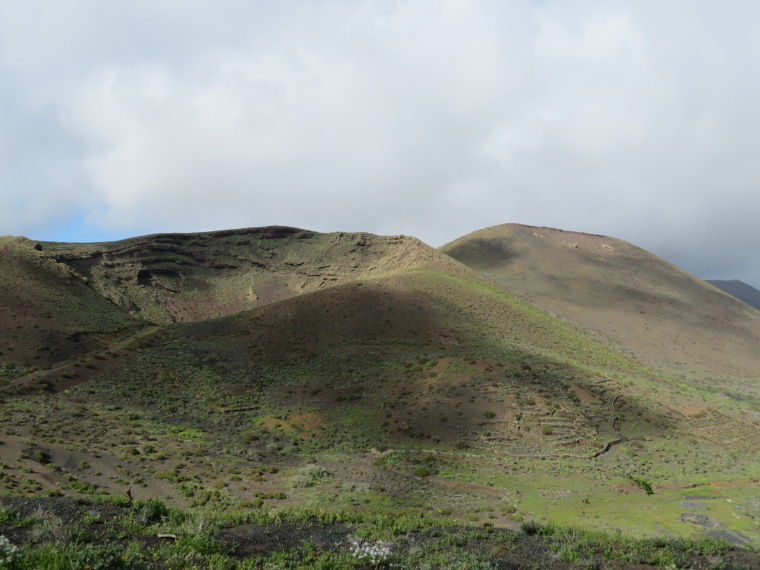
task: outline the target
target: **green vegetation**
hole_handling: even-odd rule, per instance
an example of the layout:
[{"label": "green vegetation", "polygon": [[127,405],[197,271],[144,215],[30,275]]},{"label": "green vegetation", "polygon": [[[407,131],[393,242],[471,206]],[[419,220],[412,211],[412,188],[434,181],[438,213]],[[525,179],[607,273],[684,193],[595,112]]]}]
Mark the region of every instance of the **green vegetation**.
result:
[{"label": "green vegetation", "polygon": [[[77,511],[67,511],[65,522],[44,508],[55,507],[41,502],[37,517],[25,517],[11,508],[5,508],[0,531],[17,533],[25,529],[27,539],[15,546],[3,536],[0,540],[0,554],[5,568],[41,568],[52,569],[87,568],[214,568],[237,569],[284,567],[295,569],[318,568],[350,569],[371,567],[422,568],[492,568],[518,560],[540,568],[557,558],[581,568],[617,561],[658,566],[697,567],[707,560],[733,568],[741,567],[730,545],[721,540],[660,538],[643,540],[629,539],[620,535],[530,522],[522,523],[522,534],[494,529],[459,525],[449,519],[403,514],[392,515],[293,508],[275,513],[259,510],[235,511],[181,511],[157,501],[118,502],[80,503]],[[148,540],[149,536],[165,537],[161,540]]]},{"label": "green vegetation", "polygon": [[[708,556],[740,565],[722,542],[700,542],[707,535],[742,546],[760,545],[760,507],[752,491],[760,461],[760,398],[753,380],[740,375],[710,376],[653,361],[568,318],[557,318],[533,301],[488,279],[498,273],[480,275],[411,238],[343,234],[323,235],[297,230],[271,228],[251,231],[145,237],[112,244],[40,244],[10,241],[11,291],[30,287],[28,300],[19,293],[0,300],[0,506],[0,527],[19,544],[26,564],[36,567],[282,567],[341,568],[374,566],[492,568],[532,549],[545,560],[590,568],[610,561],[701,568]],[[253,553],[232,532],[252,533],[263,543],[296,526],[287,545]],[[30,508],[46,497],[91,508],[74,516]],[[176,536],[147,543],[138,536],[158,533]],[[340,535],[337,543],[304,529]]]},{"label": "green vegetation", "polygon": [[643,490],[644,490],[647,495],[653,495],[654,493],[651,483],[643,479],[631,476],[629,476],[629,479]]}]

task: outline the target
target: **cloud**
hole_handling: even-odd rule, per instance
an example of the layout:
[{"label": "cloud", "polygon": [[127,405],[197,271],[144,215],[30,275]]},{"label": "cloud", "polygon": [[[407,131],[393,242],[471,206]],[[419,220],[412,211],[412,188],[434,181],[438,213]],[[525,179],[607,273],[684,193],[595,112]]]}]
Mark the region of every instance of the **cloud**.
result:
[{"label": "cloud", "polygon": [[69,3],[29,2],[0,6],[0,70],[13,89],[2,102],[9,112],[0,139],[0,193],[8,207],[0,215],[6,233],[30,233],[60,226],[65,217],[82,213],[91,228],[131,234],[273,224],[295,225],[324,231],[351,230],[414,234],[436,245],[483,226],[511,221],[614,235],[655,251],[705,277],[740,277],[760,283],[760,263],[753,260],[760,236],[751,216],[760,207],[760,167],[754,155],[760,141],[757,66],[760,49],[759,9],[748,3],[560,0],[461,1],[457,0],[232,2],[166,0],[123,4],[76,0]]}]

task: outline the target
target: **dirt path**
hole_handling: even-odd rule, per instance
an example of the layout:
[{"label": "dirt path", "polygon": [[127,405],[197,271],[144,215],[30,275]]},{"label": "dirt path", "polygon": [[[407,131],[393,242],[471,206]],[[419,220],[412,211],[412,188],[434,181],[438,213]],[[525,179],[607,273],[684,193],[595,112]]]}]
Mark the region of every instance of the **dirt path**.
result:
[{"label": "dirt path", "polygon": [[[135,499],[145,499],[172,496],[167,502],[172,506],[186,508],[187,502],[177,494],[169,482],[154,477],[152,472],[139,463],[126,460],[100,450],[70,449],[65,446],[51,443],[34,444],[30,442],[29,431],[15,435],[4,434],[0,439],[0,459],[7,465],[14,465],[6,473],[30,479],[44,487],[67,488],[72,480],[80,479],[95,485],[98,489],[114,496],[124,497],[128,481],[140,480],[146,483],[133,486],[131,492]],[[46,454],[45,462],[34,459],[30,450],[38,449]],[[130,475],[125,475],[124,470],[130,471]],[[51,469],[50,464],[58,467]],[[73,474],[74,479],[67,478]]]},{"label": "dirt path", "polygon": [[615,445],[619,444],[625,440],[615,426],[615,425],[619,420],[619,415],[616,410],[615,403],[622,395],[618,394],[613,397],[609,402],[610,408],[610,428],[617,437],[615,439],[611,440],[600,450],[592,454],[589,458],[596,458],[606,453]]},{"label": "dirt path", "polygon": [[[7,391],[13,388],[27,384],[52,374],[63,372],[74,366],[75,362],[81,362],[81,359],[77,360],[69,360],[61,362],[49,368],[31,373],[14,379],[4,386],[0,387],[0,392]],[[153,325],[139,331],[136,333],[125,338],[115,341],[110,344],[93,352],[115,351],[123,349],[126,345],[135,340],[153,333],[162,328],[157,325]],[[91,353],[89,353],[82,358],[86,359]]]}]

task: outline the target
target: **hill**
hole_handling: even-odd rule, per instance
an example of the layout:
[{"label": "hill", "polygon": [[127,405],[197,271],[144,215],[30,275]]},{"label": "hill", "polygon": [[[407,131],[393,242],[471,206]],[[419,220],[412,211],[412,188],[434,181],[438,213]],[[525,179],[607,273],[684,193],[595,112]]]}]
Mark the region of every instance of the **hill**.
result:
[{"label": "hill", "polygon": [[70,268],[42,255],[40,243],[18,237],[2,237],[0,241],[0,369],[6,377],[32,367],[42,367],[101,348],[115,339],[136,330],[146,324],[121,310],[95,292]]},{"label": "hill", "polygon": [[69,268],[72,273],[81,277],[93,290],[131,314],[155,323],[194,321],[228,315],[295,296],[349,280],[388,273],[423,264],[452,266],[449,260],[415,238],[404,236],[383,237],[365,233],[343,233],[323,234],[295,228],[273,226],[190,234],[160,234],[98,244],[72,244],[40,242],[41,255]]},{"label": "hill", "polygon": [[706,389],[718,379],[735,387],[760,375],[760,314],[677,267],[631,244],[610,237],[509,224],[484,229],[458,239],[439,249],[497,282],[524,300],[569,322],[578,324],[610,341],[617,349],[633,355],[645,365]]},{"label": "hill", "polygon": [[288,227],[267,227],[192,234],[160,234],[104,243],[82,244],[32,241],[22,237],[0,237],[0,344],[0,365],[14,366],[14,372],[4,368],[6,378],[32,367],[44,367],[99,348],[155,324],[193,321],[228,315],[362,277],[388,274],[411,267],[432,267],[455,273],[469,270],[414,238],[403,236],[383,237],[365,233],[322,234]]},{"label": "hill", "polygon": [[[136,501],[163,500],[207,518],[235,512],[236,520],[265,520],[320,509],[319,520],[358,520],[359,513],[505,527],[516,531],[522,522],[582,523],[594,529],[642,536],[701,535],[746,545],[760,540],[756,522],[760,514],[753,488],[758,466],[760,411],[754,379],[726,372],[743,349],[725,354],[723,377],[679,374],[672,347],[659,351],[629,342],[649,326],[660,340],[669,332],[701,341],[722,329],[692,334],[684,326],[704,313],[677,315],[699,300],[711,303],[719,327],[752,337],[753,321],[743,319],[745,306],[648,253],[613,239],[573,233],[575,247],[565,244],[568,232],[510,225],[463,238],[438,252],[415,238],[346,234],[320,234],[292,228],[263,228],[199,234],[149,236],[105,244],[56,244],[15,238],[13,251],[30,260],[23,283],[45,283],[64,306],[78,295],[93,312],[118,316],[121,328],[100,331],[99,343],[46,370],[27,370],[6,379],[1,396],[0,490],[18,496],[62,495],[78,498],[123,498],[127,489]],[[718,356],[693,363],[705,375]],[[34,331],[36,321],[20,321],[18,330]],[[18,280],[8,280],[10,290],[23,290]],[[595,318],[583,322],[584,303]],[[38,292],[39,311],[49,302]]]},{"label": "hill", "polygon": [[753,287],[739,280],[706,280],[706,282],[733,296],[756,309],[760,309],[760,291]]},{"label": "hill", "polygon": [[[650,382],[644,370],[474,276],[470,278],[418,268],[381,277],[349,282],[217,319],[167,325],[119,350],[96,353],[46,375],[19,378],[5,388],[11,398],[3,420],[12,435],[0,450],[3,461],[23,451],[25,466],[37,475],[9,476],[2,483],[24,493],[42,489],[90,489],[116,495],[130,479],[146,485],[131,491],[137,497],[171,496],[179,505],[227,508],[246,504],[263,494],[268,506],[312,504],[327,493],[334,508],[357,508],[366,500],[383,509],[405,509],[425,498],[425,511],[457,514],[512,527],[529,515],[552,511],[535,485],[538,476],[554,489],[562,472],[561,496],[574,497],[593,474],[602,471],[624,486],[628,480],[605,453],[623,437],[649,437],[660,445],[664,434],[679,423],[671,411],[653,402],[619,401],[618,381],[602,373]],[[328,474],[324,481],[299,483],[314,465]],[[39,468],[45,463],[61,467],[75,478],[74,488],[52,467]],[[626,472],[647,475],[647,465],[632,461]],[[743,466],[732,469],[718,459],[726,474],[741,475]],[[264,475],[257,466],[274,466],[277,471]],[[725,453],[710,445],[710,453],[723,458]],[[503,509],[492,507],[494,498],[505,503]],[[36,445],[23,438],[29,428]],[[606,517],[605,526],[618,524],[613,517]],[[36,396],[42,386],[49,395]]]}]

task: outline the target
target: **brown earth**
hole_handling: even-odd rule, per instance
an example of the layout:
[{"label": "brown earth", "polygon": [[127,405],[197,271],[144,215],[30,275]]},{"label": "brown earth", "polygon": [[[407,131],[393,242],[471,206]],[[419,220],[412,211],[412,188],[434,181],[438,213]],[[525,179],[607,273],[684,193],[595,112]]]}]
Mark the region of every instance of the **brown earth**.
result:
[{"label": "brown earth", "polygon": [[507,224],[479,230],[443,246],[440,250],[492,279],[523,299],[567,321],[578,324],[606,339],[649,366],[688,378],[697,377],[702,384],[713,384],[719,379],[735,377],[757,378],[760,373],[760,312],[675,266],[633,245],[610,237],[514,224]]}]

